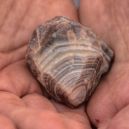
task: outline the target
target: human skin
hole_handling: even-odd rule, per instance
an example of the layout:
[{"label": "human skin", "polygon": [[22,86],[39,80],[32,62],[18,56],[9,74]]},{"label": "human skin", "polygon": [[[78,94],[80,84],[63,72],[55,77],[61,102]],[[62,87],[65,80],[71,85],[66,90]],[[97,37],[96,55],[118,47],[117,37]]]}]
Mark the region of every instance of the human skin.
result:
[{"label": "human skin", "polygon": [[84,105],[78,109],[73,110],[66,107],[60,104],[55,103],[55,102],[44,97],[43,96],[38,83],[33,77],[26,65],[25,59],[25,55],[28,41],[32,33],[36,26],[55,16],[61,15],[66,16],[74,20],[78,21],[76,10],[72,1],[70,0],[36,0],[0,0],[0,60],[0,129],[54,129],[52,128],[59,129],[91,129],[90,125],[85,112]]},{"label": "human skin", "polygon": [[[0,0],[0,70],[0,129],[49,129],[53,128],[58,129],[91,129],[83,106],[76,110],[72,110],[62,105],[58,104],[43,97],[40,89],[38,84],[29,71],[27,67],[24,59],[28,41],[33,30],[36,26],[55,16],[60,15],[66,16],[76,20],[78,20],[76,10],[70,0],[53,0],[32,0]],[[129,95],[128,93],[129,89],[128,85],[129,81],[128,77],[129,75],[128,57],[129,25],[129,4],[128,0],[81,0],[81,6],[80,4],[79,14],[80,22],[85,25],[89,26],[95,32],[110,45],[115,52],[115,58],[111,69],[107,76],[105,76],[89,102],[88,107],[86,106],[85,108],[90,119],[99,129],[129,129],[129,123],[128,125],[129,117]]]},{"label": "human skin", "polygon": [[81,5],[79,13],[80,15],[80,21],[81,23],[90,27],[98,34],[98,36],[105,40],[111,46],[115,53],[115,57],[112,68],[107,76],[106,75],[93,95],[86,109],[89,116],[91,120],[98,128],[99,129],[129,129],[129,123],[128,125],[129,117],[129,78],[128,80],[129,74],[129,53],[128,55],[129,47],[129,1],[127,0],[81,0]]}]

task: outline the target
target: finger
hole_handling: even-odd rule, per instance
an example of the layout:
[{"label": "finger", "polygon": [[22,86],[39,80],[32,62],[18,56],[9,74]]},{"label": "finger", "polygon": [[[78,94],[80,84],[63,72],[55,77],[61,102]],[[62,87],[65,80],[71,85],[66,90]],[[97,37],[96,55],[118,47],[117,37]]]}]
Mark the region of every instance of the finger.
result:
[{"label": "finger", "polygon": [[[33,1],[31,0],[23,0],[17,1],[13,0],[9,1],[9,0],[7,2],[3,2],[4,3],[0,4],[2,9],[0,11],[1,18],[3,18],[1,21],[0,26],[1,24],[0,42],[2,42],[2,44],[0,44],[0,51],[3,51],[4,49],[4,52],[15,49],[27,42],[32,32],[36,26],[55,16],[66,16],[73,19],[77,20],[77,16],[76,9],[74,5],[72,0],[64,0],[66,1],[58,0],[55,1],[51,0],[44,0],[46,1],[40,0]],[[22,9],[21,7],[22,5]]]},{"label": "finger", "polygon": [[68,107],[62,104],[57,103],[54,101],[52,101],[52,102],[56,108],[58,112],[63,114],[69,118],[73,119],[74,120],[79,121],[86,124],[86,125],[90,125],[89,122],[88,118],[85,112],[84,106],[82,106],[76,109],[71,109]]},{"label": "finger", "polygon": [[[95,32],[104,38],[105,38],[105,35],[103,34],[108,34],[109,29],[111,25],[110,24],[108,21],[109,19],[110,13],[108,17],[108,14],[103,11],[107,9],[107,8],[104,3],[104,2],[107,3],[106,1],[102,0],[94,0],[96,1],[90,0],[81,0],[79,14],[80,12],[80,22],[85,25],[92,28]],[[91,100],[90,101],[88,105],[88,109],[87,110],[88,114],[90,117],[92,121],[95,125],[100,126],[101,123],[103,123],[109,119],[111,119],[114,114],[115,114],[116,110],[115,105],[114,107],[114,102],[112,99],[111,91],[110,86],[113,86],[113,83],[112,85],[108,83],[103,84],[101,83],[93,95]],[[111,81],[111,78],[110,79]]]},{"label": "finger", "polygon": [[124,108],[119,112],[105,125],[104,125],[98,129],[129,129],[129,121],[128,123],[129,119],[129,105]]},{"label": "finger", "polygon": [[111,120],[114,115],[116,114],[117,110],[117,108],[116,108],[114,100],[111,98],[114,97],[110,94],[111,92],[110,88],[109,90],[108,87],[109,89],[108,85],[100,85],[96,90],[89,102],[86,108],[86,110],[93,124],[97,126],[98,127],[102,126],[101,125],[106,123]]},{"label": "finger", "polygon": [[[124,64],[115,64],[107,77],[103,78],[103,79],[93,95],[90,101],[89,102],[87,109],[88,113],[94,124],[98,125],[98,126],[102,123],[104,123],[108,121],[118,112],[128,104],[129,104],[129,97],[128,93],[129,89],[128,83],[129,84],[127,77],[128,79],[128,65]],[[124,83],[124,88],[123,86]]]},{"label": "finger", "polygon": [[15,123],[19,129],[50,129],[54,127],[54,128],[59,129],[71,129],[71,126],[74,129],[85,129],[85,125],[82,124],[78,122],[74,122],[73,120],[65,118],[64,116],[58,113],[56,113],[49,111],[44,111],[40,112],[42,111],[33,110],[28,108],[29,109],[23,109],[15,111],[11,114],[11,118]]},{"label": "finger", "polygon": [[23,60],[25,58],[26,48],[27,50],[27,45],[21,45],[23,46],[19,46],[19,48],[12,51],[9,51],[5,53],[3,52],[4,53],[0,52],[0,57],[1,61],[0,66],[0,70],[4,69],[5,67],[20,60]]},{"label": "finger", "polygon": [[51,101],[41,95],[37,94],[31,94],[24,96],[22,99],[25,103],[27,106],[27,107],[32,108],[38,110],[43,110],[41,111],[47,110],[54,111],[52,112],[57,112],[57,111],[67,117],[72,119],[73,120],[77,121],[86,125],[88,129],[89,127],[90,129],[90,124],[88,119],[84,111],[84,107],[80,107],[80,108],[73,110],[75,109],[70,109],[67,107],[61,104],[59,104],[54,101],[51,102]]},{"label": "finger", "polygon": [[[27,96],[34,99],[38,99],[34,101],[37,101],[36,103],[32,101],[33,102],[28,102],[27,98],[26,101],[24,98],[24,101],[15,95],[7,92],[1,92],[0,95],[0,112],[5,115],[12,120],[18,129],[48,129],[54,127],[57,129],[70,129],[72,128],[74,124],[75,128],[72,129],[82,129],[85,127],[89,127],[86,129],[90,129],[89,125],[86,124],[88,123],[81,122],[71,118],[64,115],[61,115],[61,113],[57,113],[54,109],[50,108],[51,105],[49,104],[50,106],[47,106],[48,103],[47,102],[43,103],[40,97],[41,96],[35,95],[35,97],[29,96]],[[48,108],[48,110],[43,110],[38,107],[40,107],[38,101],[40,101],[41,103],[41,108]],[[36,106],[31,104],[37,104],[38,102],[38,105]],[[75,117],[77,117],[76,114]],[[24,102],[25,101],[27,102]],[[45,104],[47,105],[44,105]],[[73,114],[74,116],[74,113]]]},{"label": "finger", "polygon": [[21,100],[23,99],[21,99],[17,96],[12,93],[4,92],[5,91],[0,91],[0,112],[5,115],[7,116],[11,115],[9,114],[16,110],[20,108],[26,108],[26,106],[24,102]]},{"label": "finger", "polygon": [[27,106],[27,107],[32,108],[38,110],[49,110],[57,112],[55,111],[57,111],[55,107],[51,102],[51,101],[46,98],[42,95],[34,93],[26,95],[22,98],[22,99]]},{"label": "finger", "polygon": [[12,121],[8,118],[1,114],[0,115],[0,129],[16,129],[16,128]]},{"label": "finger", "polygon": [[[100,36],[106,41],[107,41],[117,54],[115,54],[115,62],[111,70],[108,74],[103,80],[97,89],[89,103],[87,111],[94,124],[98,125],[99,126],[100,124],[110,120],[121,108],[128,104],[129,97],[127,93],[128,89],[128,78],[127,80],[128,74],[128,63],[126,62],[127,58],[125,58],[126,52],[127,54],[127,49],[124,47],[128,44],[123,41],[124,37],[123,35],[125,32],[125,38],[127,41],[127,33],[125,24],[122,25],[120,21],[120,19],[125,19],[125,23],[128,21],[128,16],[126,17],[128,10],[127,12],[128,5],[129,5],[127,0],[124,1],[123,3],[119,0],[116,3],[112,0],[107,1],[105,0],[95,0],[97,1],[88,0],[86,1],[84,0],[81,1],[80,10],[80,19],[81,23],[90,27]],[[120,35],[120,30],[122,30]],[[123,85],[124,83],[124,89],[123,87],[122,89]],[[123,61],[123,63],[119,62]],[[117,41],[117,46],[116,44]]]},{"label": "finger", "polygon": [[25,61],[23,60],[21,61],[19,61],[15,63],[9,65],[3,69],[1,70],[0,75],[0,91],[5,91],[13,93],[18,96],[21,97],[22,97],[27,94],[32,93],[37,93],[41,94],[41,91],[38,83],[34,78],[26,66]]},{"label": "finger", "polygon": [[30,94],[28,95],[27,95],[22,98],[25,103],[27,106],[27,107],[35,109],[44,111],[45,110],[49,110],[54,112],[58,112],[69,118],[71,118],[73,120],[77,121],[86,125],[87,125],[87,128],[90,128],[90,124],[88,119],[87,116],[84,111],[84,107],[81,107],[77,109],[71,109],[61,104],[57,103],[56,102],[51,100],[51,101],[41,95],[37,94]]}]

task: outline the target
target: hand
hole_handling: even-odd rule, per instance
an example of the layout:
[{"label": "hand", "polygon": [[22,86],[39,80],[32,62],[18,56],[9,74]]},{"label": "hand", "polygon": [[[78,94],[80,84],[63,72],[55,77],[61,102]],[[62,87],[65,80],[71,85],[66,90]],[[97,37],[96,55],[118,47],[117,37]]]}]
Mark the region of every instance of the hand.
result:
[{"label": "hand", "polygon": [[53,2],[53,0],[17,0],[5,0],[7,1],[1,0],[0,3],[0,63],[0,129],[53,129],[51,128],[60,129],[90,129],[90,125],[84,110],[84,105],[80,108],[75,110],[71,110],[63,105],[58,104],[53,101],[48,100],[47,98],[43,97],[37,81],[33,77],[30,72],[29,72],[24,59],[26,51],[28,40],[32,32],[36,26],[57,15],[62,15],[67,16],[73,19],[77,20],[76,10],[73,5],[73,3],[69,0],[61,1],[63,0],[57,0]]},{"label": "hand", "polygon": [[98,1],[90,0],[82,0],[81,3],[80,14],[81,22],[82,24],[90,26],[100,37],[101,35],[103,39],[108,42],[110,46],[114,49],[115,53],[115,57],[113,65],[109,73],[100,84],[100,85],[97,89],[88,105],[87,110],[89,116],[92,122],[100,129],[129,129],[129,122],[128,124],[129,118],[129,71],[129,56],[128,52],[129,40],[129,1],[127,0],[122,0],[124,1],[118,0],[117,1],[111,0],[96,0]]}]

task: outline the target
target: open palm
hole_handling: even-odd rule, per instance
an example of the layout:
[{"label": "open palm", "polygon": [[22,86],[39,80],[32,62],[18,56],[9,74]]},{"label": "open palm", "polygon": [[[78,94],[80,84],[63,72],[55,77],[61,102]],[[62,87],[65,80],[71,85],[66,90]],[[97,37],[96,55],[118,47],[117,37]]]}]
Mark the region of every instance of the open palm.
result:
[{"label": "open palm", "polygon": [[129,58],[128,54],[129,40],[129,1],[127,0],[122,1],[120,0],[115,1],[113,0],[99,0],[93,3],[91,8],[91,6],[90,5],[92,1],[91,0],[87,0],[87,2],[84,1],[86,0],[82,0],[81,5],[82,9],[81,7],[80,12],[82,25],[83,24],[90,26],[99,35],[108,42],[110,46],[114,49],[115,53],[115,57],[112,68],[111,69],[108,75],[109,76],[104,77],[102,82],[100,84],[89,103],[87,109],[88,114],[93,123],[100,129],[129,129],[129,123],[128,125],[129,117],[129,64]]},{"label": "open palm", "polygon": [[[45,1],[40,0],[34,1],[27,0],[13,1],[8,0],[4,1],[1,0],[0,7],[1,5],[0,15],[1,19],[0,24],[0,80],[0,129],[53,129],[51,128],[60,129],[86,129],[84,128],[90,129],[90,126],[88,120],[84,111],[84,107],[83,106],[76,110],[72,110],[64,106],[49,100],[43,96],[38,83],[33,77],[26,65],[25,56],[27,45],[28,40],[33,30],[36,26],[57,15],[64,15],[77,20],[75,9],[72,2],[67,1],[63,2],[63,6],[58,7],[62,2],[59,0],[56,2],[52,2],[52,0]],[[65,7],[70,7],[70,10],[69,10]],[[47,11],[47,16],[45,15]],[[51,4],[51,7],[48,5]],[[51,10],[50,12],[47,10]]]},{"label": "open palm", "polygon": [[[32,32],[36,26],[55,16],[60,15],[66,16],[78,21],[76,9],[73,5],[72,0],[64,0],[66,1],[58,0],[44,0],[21,0],[17,1],[11,0],[0,0],[0,70],[0,129],[53,129],[51,128],[60,129],[91,129],[87,116],[84,110],[84,106],[80,107],[79,109],[73,110],[49,100],[43,96],[38,83],[33,77],[26,65],[25,56],[28,40]],[[129,58],[128,54],[129,28],[129,9],[129,4],[128,0],[116,0],[118,1],[110,0],[81,0],[80,11],[79,13],[80,23],[89,26],[100,36],[109,43],[109,44],[115,52],[115,58],[112,67],[107,77],[105,76],[89,102],[88,107],[86,107],[87,113],[92,123],[96,125],[100,129],[129,129],[129,123],[128,125],[129,115],[129,93],[128,95],[129,87],[129,78],[128,80],[129,72],[129,64],[128,62]]]}]

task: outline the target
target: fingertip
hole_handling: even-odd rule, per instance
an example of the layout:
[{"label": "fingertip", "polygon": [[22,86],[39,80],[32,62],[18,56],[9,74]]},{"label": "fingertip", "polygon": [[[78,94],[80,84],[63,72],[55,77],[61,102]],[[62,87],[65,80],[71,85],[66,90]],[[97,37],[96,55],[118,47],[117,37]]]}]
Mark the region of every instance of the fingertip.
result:
[{"label": "fingertip", "polygon": [[87,113],[90,119],[94,125],[98,127],[104,123],[112,118],[115,114],[117,110],[116,109],[114,105],[114,102],[112,101],[112,97],[111,95],[106,86],[104,87],[100,86],[93,95],[88,104],[86,108]]}]

